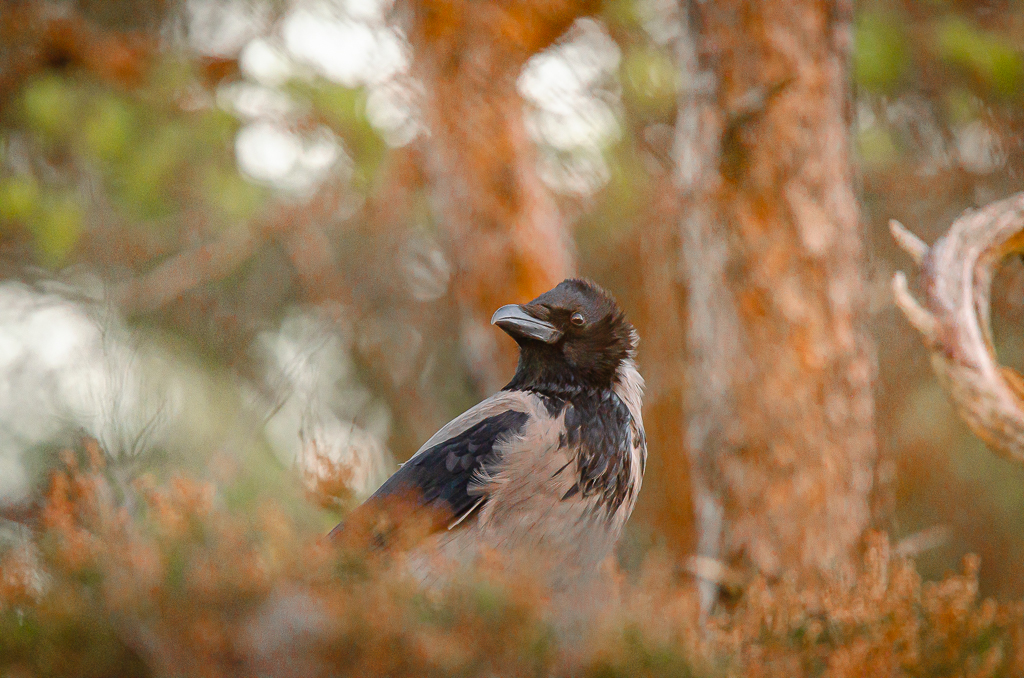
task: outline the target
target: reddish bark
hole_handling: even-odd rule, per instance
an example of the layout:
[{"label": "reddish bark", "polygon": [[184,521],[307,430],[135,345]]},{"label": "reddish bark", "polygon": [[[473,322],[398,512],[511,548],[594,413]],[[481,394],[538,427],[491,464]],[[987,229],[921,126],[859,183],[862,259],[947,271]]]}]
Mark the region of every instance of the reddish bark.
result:
[{"label": "reddish bark", "polygon": [[423,153],[442,228],[448,240],[457,271],[455,289],[462,316],[462,333],[472,372],[482,393],[500,387],[515,368],[511,342],[499,343],[487,323],[494,310],[505,303],[530,300],[574,271],[574,255],[558,208],[537,173],[533,146],[525,129],[523,103],[515,82],[529,57],[551,44],[580,16],[592,10],[596,3],[555,0],[547,2],[484,2],[476,0],[415,0],[408,2],[409,37],[415,52],[414,70],[424,85],[423,112],[430,131]]},{"label": "reddish bark", "polygon": [[640,297],[635,322],[641,337],[639,362],[647,383],[644,401],[644,418],[649,454],[643,487],[636,514],[650,524],[665,538],[667,546],[677,555],[692,553],[695,541],[690,471],[685,446],[684,395],[686,379],[686,356],[680,348],[686,341],[684,313],[687,295],[679,267],[680,238],[678,199],[671,187],[671,173],[667,172],[655,182],[652,201],[637,229],[638,278],[635,288]]},{"label": "reddish bark", "polygon": [[683,258],[689,284],[689,339],[688,442],[693,459],[702,552],[775,576],[789,569],[812,577],[833,570],[849,572],[854,550],[868,522],[874,458],[871,340],[866,329],[864,250],[854,194],[849,140],[848,57],[851,39],[851,7],[847,1],[775,0],[760,2],[727,0],[689,5],[695,49],[688,54],[697,77],[681,116],[680,181],[685,199]]}]

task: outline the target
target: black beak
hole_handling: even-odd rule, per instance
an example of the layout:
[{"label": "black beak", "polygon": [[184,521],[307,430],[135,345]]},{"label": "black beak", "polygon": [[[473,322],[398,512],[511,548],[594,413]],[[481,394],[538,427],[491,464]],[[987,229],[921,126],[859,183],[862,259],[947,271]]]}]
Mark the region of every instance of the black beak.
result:
[{"label": "black beak", "polygon": [[514,338],[530,338],[551,344],[557,341],[564,333],[549,322],[536,318],[520,305],[514,304],[509,304],[498,309],[492,317],[491,324],[496,325]]}]

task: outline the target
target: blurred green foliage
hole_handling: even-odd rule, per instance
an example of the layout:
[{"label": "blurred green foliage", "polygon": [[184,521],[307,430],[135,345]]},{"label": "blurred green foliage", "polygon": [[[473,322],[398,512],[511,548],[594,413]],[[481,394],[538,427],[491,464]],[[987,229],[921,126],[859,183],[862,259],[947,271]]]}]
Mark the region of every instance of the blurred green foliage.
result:
[{"label": "blurred green foliage", "polygon": [[866,166],[873,167],[883,166],[896,160],[899,152],[891,131],[878,127],[872,127],[861,131],[860,130],[856,138],[857,144],[857,150],[862,161]]},{"label": "blurred green foliage", "polygon": [[347,87],[321,79],[305,80],[293,79],[287,85],[284,90],[299,100],[308,102],[317,117],[345,142],[345,147],[355,165],[354,189],[364,191],[371,189],[385,156],[387,147],[379,132],[368,119],[366,109],[368,94],[366,87]]},{"label": "blurred green foliage", "polygon": [[859,14],[855,29],[854,70],[857,84],[868,91],[884,93],[893,93],[904,78],[910,65],[908,61],[911,56],[907,43],[906,26],[897,16],[889,13],[868,10]]},{"label": "blurred green foliage", "polygon": [[634,105],[642,111],[645,117],[670,121],[675,110],[680,76],[669,51],[654,45],[645,46],[628,50],[624,56],[620,69],[624,90],[624,96]]},{"label": "blurred green foliage", "polygon": [[[43,160],[30,171],[10,172],[0,180],[3,201],[2,216],[7,230],[20,226],[31,234],[37,261],[51,267],[66,265],[89,219],[111,219],[160,231],[187,213],[203,215],[205,227],[214,233],[230,224],[250,220],[266,202],[268,192],[240,177],[234,158],[234,140],[240,121],[228,112],[201,102],[212,95],[196,89],[195,76],[185,63],[171,58],[151,68],[149,81],[142,87],[130,90],[71,74],[45,73],[26,82],[21,90],[12,122],[20,137]],[[160,235],[173,240],[181,234],[175,230]],[[86,195],[101,197],[98,205]],[[200,100],[187,106],[189,96]]]},{"label": "blurred green foliage", "polygon": [[1000,97],[1015,100],[1020,100],[1024,63],[1019,50],[1005,37],[993,32],[984,30],[959,17],[947,17],[936,22],[935,30],[935,45],[938,57],[949,64],[965,68]]}]

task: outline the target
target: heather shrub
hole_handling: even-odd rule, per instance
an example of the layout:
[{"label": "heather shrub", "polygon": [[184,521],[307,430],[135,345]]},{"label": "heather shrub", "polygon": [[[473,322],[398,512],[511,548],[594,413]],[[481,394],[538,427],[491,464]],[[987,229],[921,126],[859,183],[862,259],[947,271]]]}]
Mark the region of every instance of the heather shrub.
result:
[{"label": "heather shrub", "polygon": [[53,473],[37,525],[4,549],[0,569],[0,676],[226,676],[230,675],[531,676],[1024,676],[1024,607],[978,599],[978,558],[966,558],[962,572],[924,584],[911,561],[895,557],[884,534],[868,535],[856,580],[797,585],[793,579],[746,582],[735,601],[702,618],[696,585],[665,554],[653,550],[634,572],[611,573],[607,605],[587,607],[585,625],[565,625],[565,611],[526,573],[493,559],[471,572],[459,571],[441,585],[423,588],[407,567],[405,553],[326,543],[321,533],[302,526],[271,502],[252,514],[227,509],[216,485],[179,477],[162,484],[146,477],[133,484],[133,511],[128,510],[104,473],[101,455],[95,454],[81,468],[70,454],[63,470]]}]

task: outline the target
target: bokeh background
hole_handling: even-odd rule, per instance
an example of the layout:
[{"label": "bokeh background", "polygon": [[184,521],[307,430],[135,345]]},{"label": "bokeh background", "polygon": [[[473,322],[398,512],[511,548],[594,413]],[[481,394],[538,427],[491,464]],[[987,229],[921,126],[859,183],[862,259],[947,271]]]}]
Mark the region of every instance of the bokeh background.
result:
[{"label": "bokeh background", "polygon": [[[108,474],[129,499],[133,480],[146,472],[162,479],[181,472],[216,481],[228,506],[248,511],[272,499],[310,529],[329,530],[350,502],[368,494],[438,427],[504,383],[514,366],[511,342],[485,324],[493,308],[541,293],[561,270],[591,277],[616,294],[644,337],[639,361],[652,386],[646,415],[653,462],[621,555],[627,566],[652,547],[690,553],[694,531],[681,419],[684,283],[668,268],[680,212],[673,185],[673,155],[679,94],[691,85],[675,57],[683,27],[675,1],[613,0],[603,3],[537,3],[538,13],[496,21],[475,3],[396,3],[373,0],[84,0],[57,2],[0,1],[0,504],[29,503],[64,448],[87,435],[109,456]],[[970,552],[981,555],[981,592],[1006,599],[1024,596],[1024,471],[989,452],[958,420],[930,371],[926,351],[890,300],[891,273],[910,264],[888,238],[887,220],[895,217],[928,242],[940,235],[961,211],[1019,191],[1024,170],[1024,6],[1011,0],[863,1],[856,5],[853,120],[861,217],[869,245],[871,326],[877,348],[876,407],[880,454],[874,521],[916,554],[920,573],[937,579]],[[1007,366],[1024,367],[1024,265],[1011,260],[997,278],[994,315],[998,355]],[[0,518],[0,539],[16,539],[16,523]],[[344,468],[348,494],[333,481]]]}]

